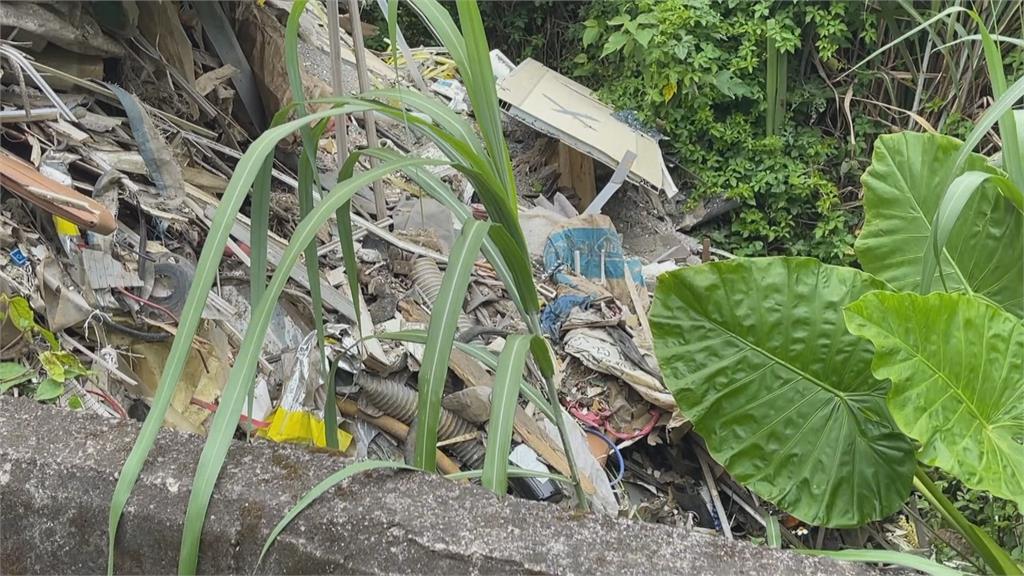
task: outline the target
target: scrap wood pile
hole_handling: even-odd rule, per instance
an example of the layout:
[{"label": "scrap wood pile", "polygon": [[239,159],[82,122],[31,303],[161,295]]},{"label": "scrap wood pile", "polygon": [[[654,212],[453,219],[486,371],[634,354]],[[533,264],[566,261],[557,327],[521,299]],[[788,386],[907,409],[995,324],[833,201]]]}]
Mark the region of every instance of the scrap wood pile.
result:
[{"label": "scrap wood pile", "polygon": [[[4,2],[0,9],[0,83],[2,198],[0,202],[0,275],[3,315],[0,343],[0,391],[58,403],[113,419],[144,418],[155,392],[218,200],[245,148],[291,98],[282,52],[288,1],[266,0],[265,4],[200,2],[44,3]],[[770,512],[712,461],[661,381],[646,316],[655,276],[666,269],[721,257],[722,253],[679,234],[680,251],[669,250],[649,263],[629,256],[608,215],[583,213],[579,196],[555,184],[558,171],[523,152],[514,159],[521,186],[520,216],[545,302],[540,322],[560,356],[563,377],[560,402],[578,424],[573,439],[585,490],[600,512],[735,534],[762,534]],[[366,339],[364,356],[353,355],[355,307],[364,308],[378,333],[425,327],[457,229],[448,210],[396,175],[380,185],[384,212],[369,189],[353,202],[362,303],[350,300],[336,230],[326,226],[318,236],[319,279],[295,266],[262,350],[254,400],[238,427],[259,438],[325,446],[324,409],[340,413],[337,444],[350,456],[402,460],[416,413],[416,376],[424,347],[413,343]],[[249,220],[240,214],[203,314],[204,321],[165,421],[170,428],[204,434],[249,321]],[[439,467],[447,473],[481,467],[494,369],[458,347],[452,353],[441,422]],[[458,324],[458,340],[495,350],[524,327],[494,270],[478,261]],[[461,114],[472,117],[454,65],[439,49],[421,47],[389,63],[367,52],[367,66],[373,86],[404,85],[430,93]],[[526,402],[515,415],[514,464],[522,468],[569,473],[556,429]],[[299,218],[295,148],[278,147],[273,178],[268,262],[277,265]],[[306,98],[328,96],[330,65],[325,7],[313,1],[302,16],[301,43]],[[384,146],[436,158],[441,152],[406,127],[377,117],[375,130]],[[328,313],[328,340],[337,371],[320,366],[309,287],[318,284]],[[517,478],[512,490],[521,497],[557,502],[568,495],[552,480]],[[337,180],[333,130],[320,143],[318,162],[324,186]],[[479,212],[471,186],[453,170],[437,167],[435,172]],[[354,147],[372,139],[362,117],[351,117],[344,126]],[[352,39],[342,34],[347,88],[356,93]],[[333,374],[338,396],[328,403],[325,383]],[[526,149],[549,155],[551,144],[539,140]],[[801,537],[782,531],[795,544]]]}]

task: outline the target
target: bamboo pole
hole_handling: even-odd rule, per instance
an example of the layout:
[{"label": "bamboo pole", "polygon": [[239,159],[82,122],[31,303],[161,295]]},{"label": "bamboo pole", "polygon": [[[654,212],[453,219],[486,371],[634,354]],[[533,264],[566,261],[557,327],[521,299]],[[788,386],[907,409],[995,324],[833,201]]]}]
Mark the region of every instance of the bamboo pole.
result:
[{"label": "bamboo pole", "polygon": [[[360,93],[366,92],[371,89],[369,82],[358,0],[349,0],[349,15],[352,29],[353,51],[355,55],[358,82]],[[379,147],[374,114],[370,109],[364,112],[364,124],[368,147],[373,148]],[[379,179],[373,182],[373,189],[377,220],[387,217],[387,211],[382,183]],[[378,159],[371,156],[369,159],[371,168],[376,166]]]},{"label": "bamboo pole", "polygon": [[[346,95],[341,66],[340,26],[339,17],[339,0],[328,0],[328,8],[327,13],[330,44],[332,87],[334,96],[341,97]],[[336,150],[338,167],[339,171],[347,159],[348,153],[347,115],[340,115],[335,120]]]}]

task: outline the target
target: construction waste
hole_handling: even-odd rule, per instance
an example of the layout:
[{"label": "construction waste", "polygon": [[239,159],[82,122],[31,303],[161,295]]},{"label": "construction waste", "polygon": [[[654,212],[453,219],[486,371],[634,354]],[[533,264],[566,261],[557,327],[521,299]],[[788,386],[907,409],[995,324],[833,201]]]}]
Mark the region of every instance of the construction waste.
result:
[{"label": "construction waste", "polygon": [[[284,23],[291,2],[7,2],[0,3],[0,185],[0,391],[97,413],[108,419],[146,418],[219,198],[244,150],[291,98],[283,56]],[[520,195],[519,208],[544,304],[541,322],[563,365],[559,403],[576,419],[574,449],[593,508],[601,513],[719,532],[729,537],[762,530],[772,513],[711,459],[661,381],[646,316],[658,272],[730,256],[661,224],[654,208],[641,216],[655,227],[638,232],[612,209],[617,203],[659,204],[674,183],[649,184],[661,174],[629,175],[662,159],[639,158],[651,150],[626,150],[621,159],[574,148],[522,121],[545,113],[524,97],[517,117],[505,117]],[[350,456],[402,460],[416,409],[415,383],[423,345],[367,339],[365,359],[344,355],[356,338],[354,312],[335,228],[326,226],[318,236],[319,278],[296,265],[262,348],[253,401],[239,422],[238,438],[327,446],[324,416],[336,410],[338,446]],[[369,189],[354,200],[353,214],[364,305],[378,333],[424,327],[456,232],[449,212],[398,175],[382,181],[383,207]],[[232,227],[230,244],[202,315],[204,320],[166,418],[166,427],[204,435],[249,321],[250,227],[245,208]],[[493,371],[457,348],[452,354],[440,429],[440,469],[447,473],[479,467],[483,457]],[[406,49],[396,62],[367,51],[365,64],[373,87],[410,86],[473,119],[457,70],[441,49]],[[500,350],[505,337],[525,330],[495,271],[478,261],[458,325],[458,339]],[[515,416],[513,462],[521,468],[568,473],[557,430],[524,402]],[[275,268],[299,219],[295,148],[278,147],[273,175],[268,266]],[[329,41],[323,3],[309,2],[299,35],[307,99],[330,95]],[[327,399],[327,371],[320,368],[310,302],[312,285],[318,285],[326,308],[337,396]],[[437,157],[441,152],[401,124],[377,116],[374,139],[399,151]],[[511,488],[519,497],[558,502],[569,493],[551,480],[515,479]],[[327,130],[320,143],[319,176],[325,186],[337,181],[334,130]],[[472,188],[457,172],[440,166],[436,172],[477,211]],[[350,92],[358,92],[352,39],[342,34],[343,69]],[[362,115],[346,118],[350,145],[365,146],[370,138]],[[594,198],[597,187],[564,169],[595,161],[586,174],[611,185]],[[497,83],[517,75],[515,64],[496,51]],[[634,253],[619,225],[644,241],[642,253]],[[798,542],[797,525],[783,522],[784,537]]]}]

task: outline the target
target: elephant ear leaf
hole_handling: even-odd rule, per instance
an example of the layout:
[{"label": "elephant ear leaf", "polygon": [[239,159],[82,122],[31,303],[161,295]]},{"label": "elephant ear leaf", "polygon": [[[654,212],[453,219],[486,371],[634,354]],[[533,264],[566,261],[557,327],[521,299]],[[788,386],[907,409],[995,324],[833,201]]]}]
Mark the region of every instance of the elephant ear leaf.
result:
[{"label": "elephant ear leaf", "polygon": [[989,302],[968,295],[935,293],[925,296],[909,293],[871,292],[847,307],[845,313],[848,330],[872,342],[876,350],[872,367],[876,377],[890,379],[892,384],[887,403],[897,426],[921,444],[918,457],[923,463],[944,469],[972,488],[985,490],[1024,506],[1024,324],[1017,318]]},{"label": "elephant ear leaf", "polygon": [[[920,286],[925,251],[933,249],[930,239],[935,218],[947,189],[956,176],[970,171],[1005,176],[1001,171],[989,165],[985,156],[970,153],[958,173],[953,172],[963,145],[959,140],[938,134],[903,132],[879,137],[875,144],[871,165],[863,176],[865,223],[855,245],[856,254],[864,270],[902,291],[917,291]],[[1024,246],[1014,240],[1024,235],[1024,215],[992,185],[985,185],[974,193],[964,206],[942,250],[938,267],[928,285],[934,290],[961,291],[983,295],[1018,316],[1024,316],[1024,285],[1019,281],[1024,273]]]},{"label": "elephant ear leaf", "polygon": [[682,269],[660,276],[650,317],[657,357],[666,383],[682,411],[705,440],[711,455],[742,483],[796,517],[811,524],[835,527],[855,526],[886,516],[899,509],[910,490],[915,464],[911,442],[897,429],[884,405],[888,384],[871,377],[870,366],[873,351],[870,344],[848,333],[843,323],[842,308],[865,293],[888,286],[862,271],[825,265],[808,258],[735,259]]}]

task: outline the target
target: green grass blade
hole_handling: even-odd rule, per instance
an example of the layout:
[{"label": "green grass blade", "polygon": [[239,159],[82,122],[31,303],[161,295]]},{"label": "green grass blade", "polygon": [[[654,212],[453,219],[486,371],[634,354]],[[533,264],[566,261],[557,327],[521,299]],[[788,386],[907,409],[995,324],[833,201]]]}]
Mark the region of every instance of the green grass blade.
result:
[{"label": "green grass blade", "polygon": [[782,545],[782,539],[781,528],[778,517],[775,514],[765,513],[766,536],[766,540],[768,547],[776,549],[781,549]]},{"label": "green grass blade", "polygon": [[802,554],[812,556],[821,556],[843,561],[884,564],[890,564],[919,571],[932,576],[965,576],[961,572],[920,556],[889,550],[845,550],[839,551],[817,550],[797,550]]},{"label": "green grass blade", "polygon": [[[971,35],[966,35],[947,43],[941,44],[938,48],[948,48],[965,42],[976,41],[980,41],[982,38],[981,34],[973,34]],[[1024,47],[1024,40],[1017,38],[999,35],[997,34],[991,34],[990,37],[994,40],[1000,42],[1008,43],[1017,47]]]},{"label": "green grass blade", "polygon": [[775,104],[778,96],[778,63],[779,53],[773,38],[770,35],[767,40],[766,69],[766,134],[769,136],[777,135],[778,125],[776,115],[778,108]]},{"label": "green grass blade", "polygon": [[[507,478],[540,478],[554,480],[568,484],[572,483],[571,479],[563,475],[554,473],[537,471],[525,469],[513,466],[509,466],[507,470]],[[480,478],[484,475],[484,470],[471,470],[445,475],[444,478],[451,480],[463,480]]]},{"label": "green grass blade", "polygon": [[[535,405],[550,421],[555,422],[556,414],[551,405],[535,386],[530,384],[524,379],[518,384],[525,398]],[[491,370],[496,372],[498,364],[497,356],[489,350],[481,346],[467,343],[455,342],[455,347],[472,357]],[[427,339],[427,333],[423,330],[404,330],[379,334],[378,338],[400,341],[425,344]]]},{"label": "green grass blade", "polygon": [[533,336],[516,334],[508,337],[500,355],[491,397],[491,407],[483,472],[481,479],[482,484],[500,497],[507,493],[508,481],[509,453],[513,429],[514,416],[518,407],[519,388]]},{"label": "green grass blade", "polygon": [[[305,9],[307,0],[296,0],[292,6],[287,23],[285,39],[285,61],[292,98],[297,114],[301,116],[306,115],[305,97],[300,66],[298,59],[298,32],[300,18]],[[300,128],[302,143],[302,150],[299,156],[298,185],[299,209],[300,219],[306,217],[313,208],[313,187],[316,182],[319,189],[316,159],[319,139],[307,125]],[[311,279],[309,290],[312,303],[312,314],[317,337],[320,364],[317,374],[323,375],[326,369],[326,337],[324,323],[324,309],[320,283]],[[311,243],[305,249],[305,265],[308,278],[315,279],[319,277],[319,268],[316,246]],[[352,301],[358,309],[358,300]]]},{"label": "green grass blade", "polygon": [[[1024,96],[1024,76],[1016,81],[990,106],[976,123],[974,127],[965,140],[965,144],[957,161],[957,168],[954,172],[955,174],[963,165],[969,155],[985,137],[989,130],[1001,120],[1007,113],[1011,111],[1014,104]],[[1004,145],[1006,140],[1004,136]]]},{"label": "green grass blade", "polygon": [[365,98],[378,98],[386,100],[396,100],[417,111],[427,115],[440,127],[460,140],[469,144],[479,157],[487,157],[487,151],[476,132],[465,118],[457,114],[438,99],[411,89],[401,88],[390,88],[365,92],[361,96]]},{"label": "green grass blade", "polygon": [[410,3],[424,22],[431,30],[433,34],[448,51],[456,63],[465,83],[470,71],[463,63],[467,61],[466,50],[466,45],[463,37],[448,11],[435,0],[411,0]]},{"label": "green grass blade", "polygon": [[297,227],[261,300],[253,306],[251,318],[237,357],[248,361],[236,362],[229,374],[219,405],[209,429],[207,441],[201,454],[187,508],[179,558],[179,573],[195,574],[201,534],[211,494],[229,448],[249,383],[255,375],[259,363],[253,360],[261,347],[277,301],[288,280],[292,267],[297,264],[300,255],[332,215],[360,189],[378,179],[407,165],[432,165],[437,161],[407,158],[358,173],[335,186]]},{"label": "green grass blade", "polygon": [[[469,219],[473,218],[472,211],[449,188],[445,183],[427,169],[412,167],[402,171],[416,183],[429,195],[450,210],[461,226]],[[482,248],[483,253],[505,285],[511,299],[520,310],[521,314],[526,315],[521,303],[519,280],[524,272],[520,266],[518,274],[514,274],[507,262],[507,258],[520,264],[522,260],[521,253],[512,253],[507,256],[498,248],[492,237],[496,231],[504,228],[495,226],[491,231]],[[376,157],[383,160],[395,159],[401,157],[399,153],[383,148],[358,150],[352,154],[363,154]]]},{"label": "green grass blade", "polygon": [[[1020,146],[1015,119],[1012,110],[999,116],[998,122],[1002,145],[1004,168],[1017,187],[1024,189],[1024,159],[1021,155]],[[982,19],[975,12],[969,13],[976,22],[980,30],[984,55],[994,98],[998,100],[1007,92],[1007,83],[1000,48],[990,34]]]},{"label": "green grass blade", "polygon": [[212,285],[232,227],[241,205],[247,195],[266,159],[279,141],[305,123],[336,115],[366,110],[366,105],[353,104],[340,108],[322,111],[268,130],[255,140],[237,164],[212,221],[178,325],[177,334],[166,362],[146,420],[121,471],[112,497],[108,523],[108,574],[113,574],[114,540],[121,515],[158,433],[190,351],[192,340],[198,327],[209,290]]},{"label": "green grass blade", "polygon": [[546,339],[542,337],[535,337],[531,343],[531,350],[534,358],[541,373],[544,378],[550,378],[554,376],[556,369],[554,355]]},{"label": "green grass blade", "polygon": [[499,176],[506,194],[506,200],[513,209],[518,201],[508,148],[502,131],[501,116],[485,32],[479,9],[476,0],[457,0],[458,13],[467,52],[467,61],[458,67],[464,74],[467,69],[471,72],[470,77],[463,81],[472,104],[473,111],[489,153],[495,173]]},{"label": "green grass blade", "polygon": [[[264,162],[257,176],[251,199],[250,252],[250,302],[257,301],[261,298],[266,286],[268,265],[267,261],[269,224],[269,210],[272,181],[273,157],[268,157]],[[252,410],[255,400],[255,382],[249,391],[247,415],[252,416]]]},{"label": "green grass blade", "polygon": [[529,258],[529,251],[518,222],[494,227],[490,233],[490,238],[499,252],[505,256],[513,282],[517,287],[517,291],[522,299],[520,307],[524,314],[524,320],[536,314],[540,308],[532,273],[532,268]]},{"label": "green grass blade", "polygon": [[964,208],[972,196],[986,185],[995,186],[999,192],[1019,210],[1024,212],[1024,194],[1008,179],[1000,175],[977,171],[969,171],[957,177],[948,188],[935,215],[930,232],[930,242],[931,250],[926,250],[922,261],[921,294],[929,294],[940,256]]},{"label": "green grass blade", "polygon": [[930,30],[931,24],[958,12],[970,12],[965,8],[957,6],[952,6],[940,12],[934,16],[922,22],[917,26],[876,50],[863,59],[851,68],[836,78],[835,82],[845,77],[893,47],[898,45],[922,30]]},{"label": "green grass blade", "polygon": [[414,468],[398,462],[375,460],[366,460],[350,464],[326,478],[301,497],[298,501],[275,526],[268,537],[262,549],[256,565],[258,567],[274,542],[281,533],[296,516],[320,496],[338,484],[355,475],[366,471],[382,469],[396,469],[415,470]]},{"label": "green grass blade", "polygon": [[451,250],[447,269],[444,274],[439,294],[432,309],[424,355],[418,378],[417,430],[414,457],[414,465],[428,472],[435,472],[436,465],[437,430],[440,418],[440,404],[458,318],[462,311],[462,306],[476,259],[491,224],[474,220],[467,222]]},{"label": "green grass blade", "polygon": [[947,523],[961,534],[995,574],[1016,575],[1022,574],[1022,570],[998,544],[985,532],[969,521],[929,478],[926,471],[920,465],[915,472],[914,486]]}]

